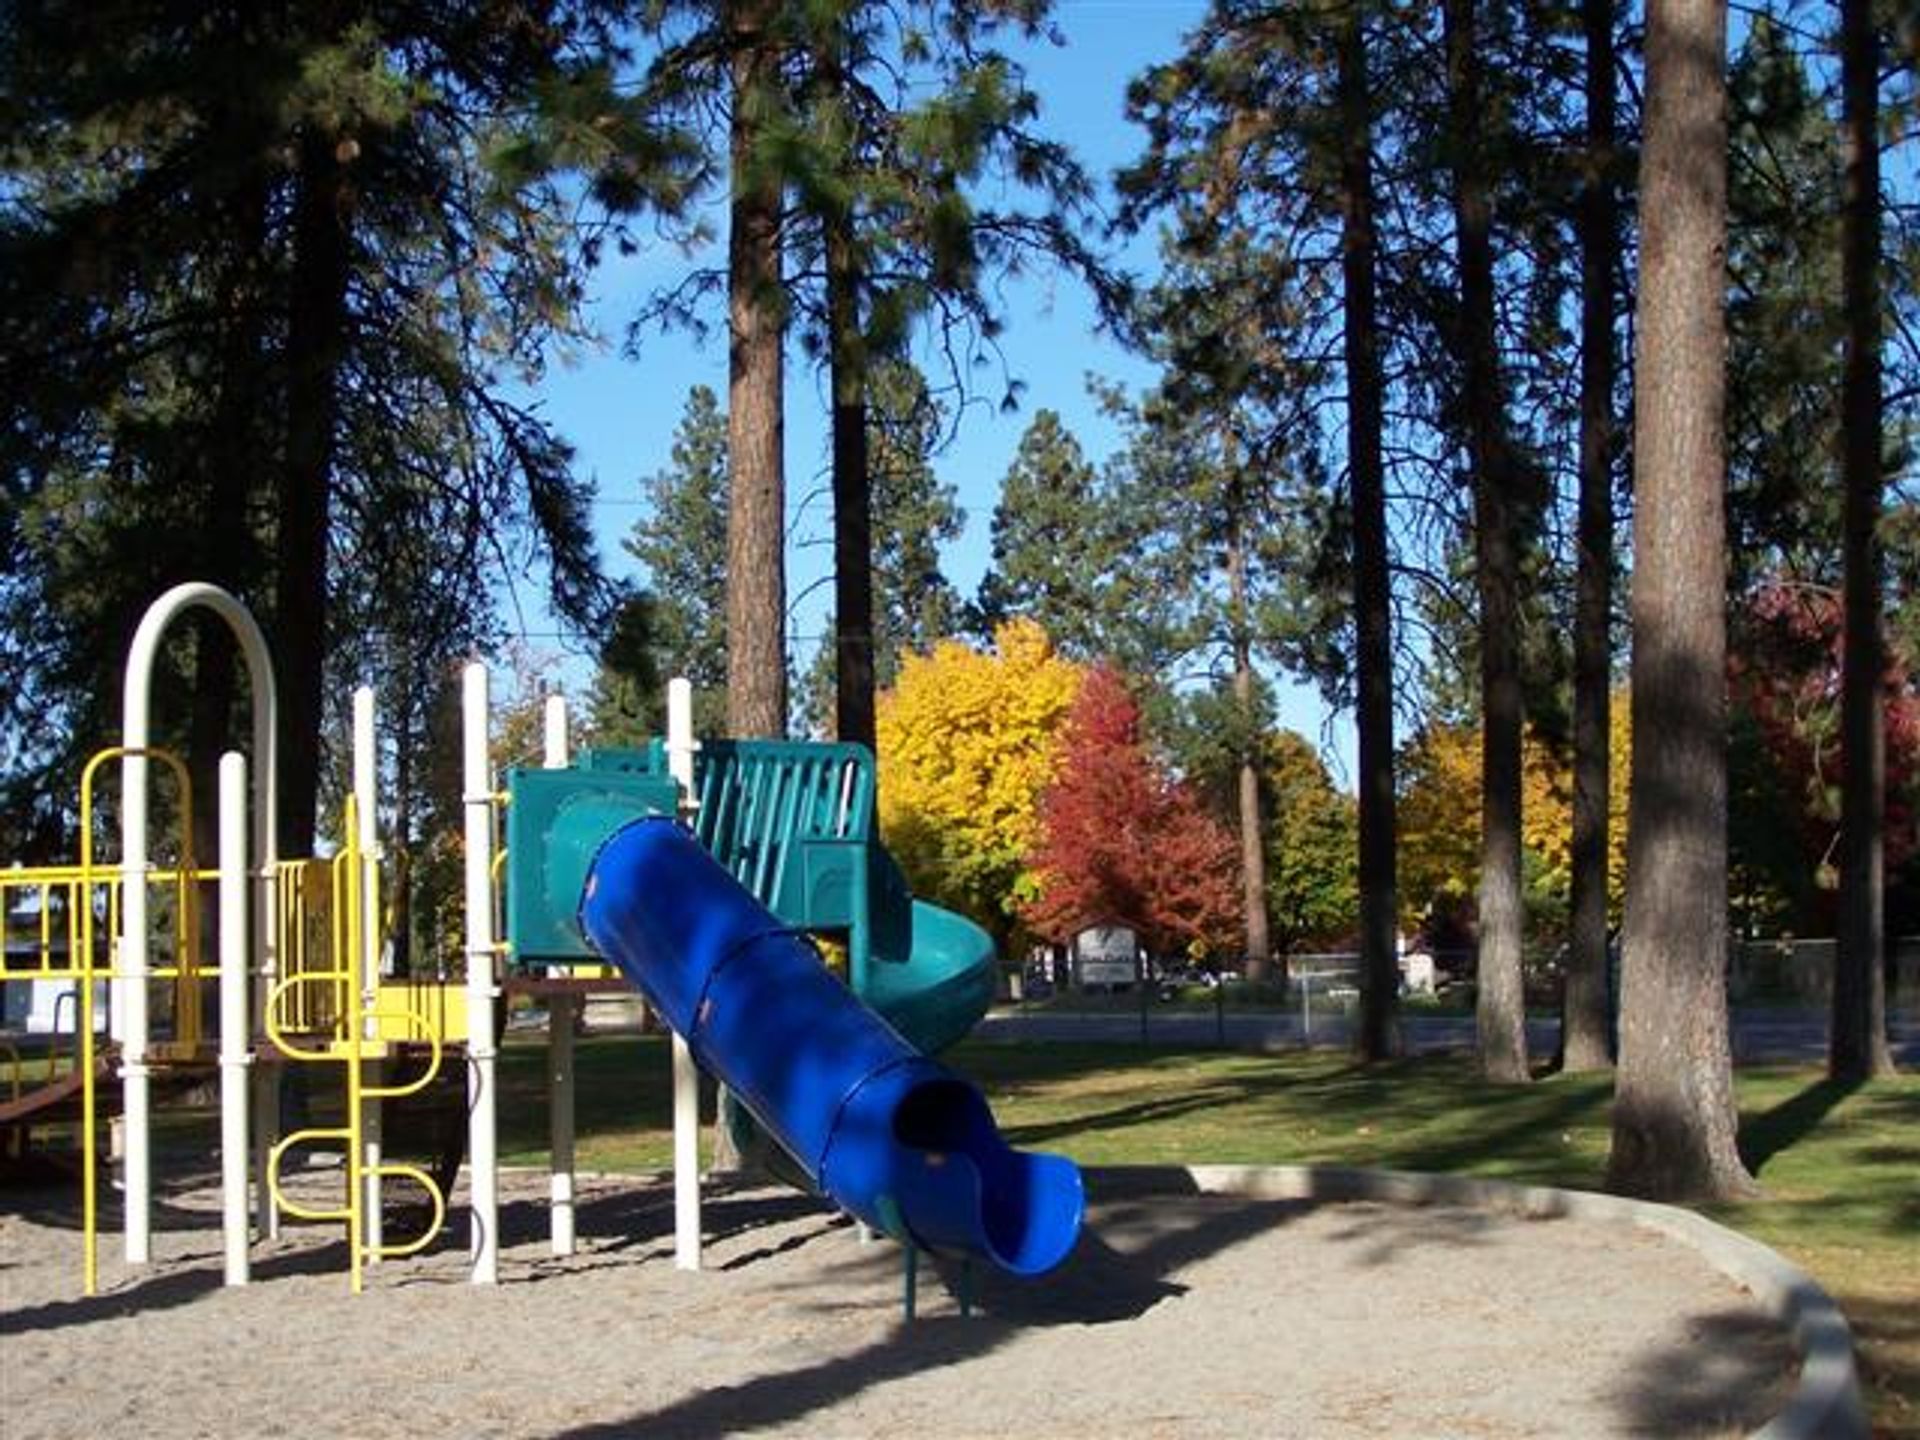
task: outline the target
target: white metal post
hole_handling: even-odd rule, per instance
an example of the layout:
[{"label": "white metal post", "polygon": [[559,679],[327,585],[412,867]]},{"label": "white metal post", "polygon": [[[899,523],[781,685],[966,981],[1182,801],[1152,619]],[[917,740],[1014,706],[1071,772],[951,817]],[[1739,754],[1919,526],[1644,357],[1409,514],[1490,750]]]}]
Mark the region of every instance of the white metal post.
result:
[{"label": "white metal post", "polygon": [[[672,1038],[673,1132],[675,1218],[675,1265],[681,1270],[701,1269],[701,1207],[699,1157],[698,1072],[687,1041],[676,1033]],[[693,734],[691,683],[683,677],[669,681],[667,752],[670,773],[679,786],[683,811],[694,804],[693,765],[697,743]]]},{"label": "white metal post", "polygon": [[496,997],[492,875],[493,829],[493,780],[489,754],[489,680],[486,665],[474,661],[463,674],[463,762],[468,1055],[468,1081],[471,1254],[471,1279],[474,1284],[494,1284],[498,1280],[496,1074],[497,1055],[493,1031],[493,1004]]},{"label": "white metal post", "polygon": [[[353,938],[358,950],[363,1008],[367,1018],[363,1039],[378,1041],[379,1025],[373,1014],[379,1003],[381,918],[377,907],[379,855],[378,846],[376,719],[374,693],[369,686],[360,686],[353,693],[353,750],[352,773],[357,825],[356,841],[360,850],[361,935]],[[381,1179],[378,1171],[383,1151],[383,1102],[376,1096],[362,1114],[364,1238],[369,1262],[378,1262],[384,1241]],[[384,1063],[379,1057],[363,1061],[363,1085],[377,1089],[384,1081]]]},{"label": "white metal post", "polygon": [[[580,997],[556,992],[549,999],[550,1118],[550,1218],[552,1255],[564,1257],[576,1253],[575,1198],[575,1085],[574,1024]],[[564,697],[555,693],[545,698],[543,767],[550,769],[566,768],[570,761],[567,711]]]},{"label": "white metal post", "polygon": [[235,1287],[249,1280],[249,1122],[248,1105],[251,1023],[248,1001],[247,964],[249,946],[247,893],[250,885],[246,828],[246,760],[239,752],[224,753],[219,768],[219,1015],[223,1224],[225,1247],[224,1283]]},{"label": "white metal post", "polygon": [[150,1260],[151,1182],[150,1141],[150,1067],[148,1061],[148,997],[149,957],[148,908],[147,763],[144,757],[130,757],[123,762],[123,846],[120,961],[111,1013],[119,1018],[123,1093],[123,1156],[124,1254],[128,1264],[145,1264]]}]

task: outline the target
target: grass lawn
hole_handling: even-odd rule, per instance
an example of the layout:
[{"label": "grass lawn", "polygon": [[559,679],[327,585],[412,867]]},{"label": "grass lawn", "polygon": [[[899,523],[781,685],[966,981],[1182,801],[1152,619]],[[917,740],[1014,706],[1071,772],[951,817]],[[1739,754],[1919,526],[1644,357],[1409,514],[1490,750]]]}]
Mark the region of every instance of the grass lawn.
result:
[{"label": "grass lawn", "polygon": [[[1461,1060],[1429,1058],[1369,1067],[1329,1054],[1274,1056],[1108,1046],[966,1044],[946,1058],[981,1085],[1014,1144],[1058,1150],[1085,1164],[1200,1163],[1333,1163],[1475,1175],[1597,1189],[1608,1146],[1609,1079],[1553,1076],[1526,1087],[1489,1087]],[[1762,1199],[1709,1212],[1803,1265],[1835,1296],[1856,1329],[1875,1424],[1883,1434],[1920,1438],[1920,1076],[1853,1090],[1829,1084],[1817,1070],[1780,1067],[1739,1071],[1743,1148],[1766,1193]],[[667,1168],[670,1152],[667,1044],[659,1037],[597,1036],[579,1042],[578,1163],[583,1170],[641,1171]],[[546,1163],[545,1042],[515,1037],[503,1053],[501,1144],[507,1163]]]}]

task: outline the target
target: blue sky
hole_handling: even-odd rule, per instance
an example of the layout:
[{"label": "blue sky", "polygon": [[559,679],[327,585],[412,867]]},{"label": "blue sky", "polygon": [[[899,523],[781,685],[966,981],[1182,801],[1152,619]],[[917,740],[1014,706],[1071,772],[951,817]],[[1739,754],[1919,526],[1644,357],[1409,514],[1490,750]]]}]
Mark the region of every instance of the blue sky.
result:
[{"label": "blue sky", "polygon": [[[648,334],[637,359],[623,359],[616,340],[651,289],[681,277],[694,261],[664,246],[608,263],[595,278],[589,316],[607,340],[595,353],[553,364],[538,391],[546,415],[577,448],[579,469],[599,485],[595,520],[603,555],[616,576],[634,572],[619,543],[638,516],[641,480],[664,466],[689,387],[702,382],[726,399],[726,355],[721,313],[704,344],[685,334]],[[952,442],[933,462],[967,513],[967,532],[946,554],[946,574],[963,593],[971,594],[988,564],[988,528],[1000,483],[1026,427],[1041,408],[1056,410],[1096,464],[1116,446],[1118,435],[1087,395],[1089,373],[1137,387],[1153,378],[1140,362],[1098,331],[1089,297],[1073,280],[1036,274],[1011,283],[1005,293],[1006,330],[1001,343],[1010,373],[1026,385],[1018,411],[999,413],[997,383],[963,414]],[[1043,103],[1041,129],[1072,147],[1084,167],[1102,182],[1139,152],[1143,134],[1122,115],[1125,86],[1142,69],[1177,55],[1182,36],[1204,14],[1204,0],[1059,0],[1055,20],[1067,43],[1010,46]],[[830,593],[830,510],[825,500],[826,412],[818,375],[797,351],[789,357],[787,429],[790,637],[797,664],[805,665],[824,629]],[[1323,733],[1326,714],[1314,693],[1302,687],[1282,695],[1282,721],[1331,745],[1335,759],[1351,755],[1349,726]],[[529,607],[525,623],[536,651],[559,651],[550,618]],[[1149,264],[1153,247],[1143,240],[1124,257],[1131,266]],[[717,203],[709,224],[724,234],[725,212]],[[578,663],[564,666],[571,680],[585,671]]]}]

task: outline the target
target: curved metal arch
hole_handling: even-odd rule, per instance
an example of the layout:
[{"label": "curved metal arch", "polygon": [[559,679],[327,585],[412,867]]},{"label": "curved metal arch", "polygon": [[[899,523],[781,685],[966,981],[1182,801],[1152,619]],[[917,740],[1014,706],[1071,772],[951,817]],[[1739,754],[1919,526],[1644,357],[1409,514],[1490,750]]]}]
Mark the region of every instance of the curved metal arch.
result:
[{"label": "curved metal arch", "polygon": [[[150,1109],[146,983],[150,968],[145,877],[148,866],[148,775],[145,755],[127,756],[122,767],[123,921],[121,975],[115,984],[122,1035],[126,1145],[124,1171],[126,1260],[145,1264],[150,1257],[151,1168],[148,1126]],[[148,607],[130,643],[123,681],[123,747],[143,752],[150,744],[150,696],[153,665],[166,631],[179,614],[196,606],[213,610],[234,633],[247,665],[252,701],[255,850],[262,873],[271,875],[276,859],[277,756],[276,749],[277,696],[272,661],[264,636],[248,608],[228,591],[207,582],[187,582],[167,590]],[[266,902],[255,907],[256,941],[265,973],[273,973],[271,891]]]}]

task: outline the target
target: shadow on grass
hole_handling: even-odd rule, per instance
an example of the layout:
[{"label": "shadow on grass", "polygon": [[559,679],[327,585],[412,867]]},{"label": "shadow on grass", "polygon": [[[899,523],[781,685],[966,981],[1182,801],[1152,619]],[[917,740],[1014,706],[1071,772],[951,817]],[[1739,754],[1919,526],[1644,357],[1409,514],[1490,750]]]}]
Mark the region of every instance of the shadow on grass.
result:
[{"label": "shadow on grass", "polygon": [[1610,1105],[1610,1092],[1604,1084],[1581,1083],[1568,1077],[1517,1088],[1502,1096],[1500,1108],[1512,1113],[1511,1119],[1484,1112],[1470,1134],[1454,1133],[1407,1147],[1390,1158],[1394,1167],[1444,1173],[1498,1173],[1496,1166],[1524,1170],[1535,1178],[1552,1183],[1574,1183],[1589,1177],[1567,1174],[1568,1162],[1558,1139]]},{"label": "shadow on grass", "polygon": [[1920,1307],[1909,1300],[1842,1292],[1835,1297],[1854,1328],[1863,1389],[1877,1424],[1875,1434],[1893,1437],[1920,1438]]},{"label": "shadow on grass", "polygon": [[1740,1130],[1739,1147],[1747,1170],[1757,1177],[1767,1162],[1809,1136],[1833,1110],[1862,1087],[1859,1081],[1823,1079],[1808,1086],[1763,1114],[1745,1121]]},{"label": "shadow on grass", "polygon": [[[1040,1283],[1020,1281],[993,1271],[977,1275],[975,1297],[978,1313],[966,1319],[947,1312],[893,1325],[883,1339],[854,1352],[800,1368],[762,1375],[739,1385],[697,1391],[659,1409],[566,1431],[562,1440],[606,1440],[629,1435],[728,1436],[796,1422],[871,1389],[930,1370],[990,1356],[1025,1330],[1038,1326],[1078,1326],[1126,1323],[1185,1289],[1169,1277],[1187,1265],[1230,1248],[1311,1208],[1301,1202],[1273,1202],[1209,1210],[1192,1224],[1157,1228],[1135,1248],[1120,1249],[1090,1228],[1067,1263]],[[886,1245],[858,1264],[878,1272],[898,1264],[898,1250]],[[940,1266],[950,1285],[957,1281],[952,1264]],[[1123,1214],[1115,1230],[1129,1228]]]},{"label": "shadow on grass", "polygon": [[1176,1096],[1169,1096],[1118,1106],[1103,1111],[1083,1112],[1056,1120],[1008,1126],[1002,1133],[1014,1147],[1029,1147],[1061,1138],[1122,1129],[1176,1119],[1198,1112],[1243,1102],[1252,1094],[1252,1087],[1225,1085],[1207,1085]]}]

